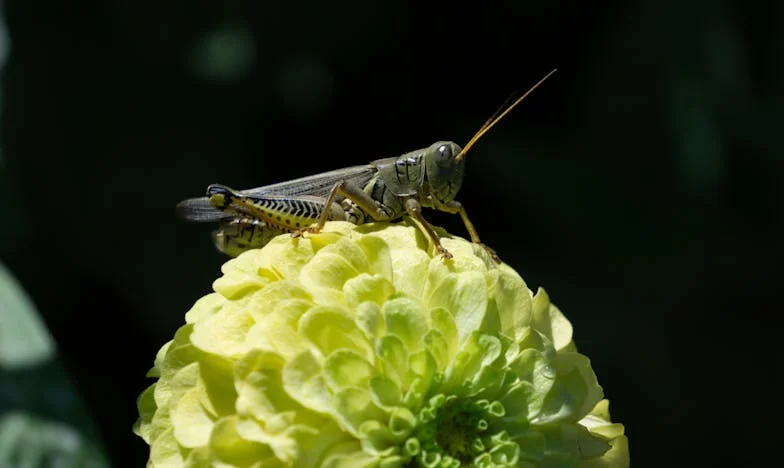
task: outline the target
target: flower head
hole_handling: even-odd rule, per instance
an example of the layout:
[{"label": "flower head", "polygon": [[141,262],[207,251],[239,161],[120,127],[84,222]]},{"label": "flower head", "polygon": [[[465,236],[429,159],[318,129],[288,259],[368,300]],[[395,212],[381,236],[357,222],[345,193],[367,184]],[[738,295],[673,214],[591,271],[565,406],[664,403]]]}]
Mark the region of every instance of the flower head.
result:
[{"label": "flower head", "polygon": [[412,223],[355,225],[331,221],[322,232],[303,239],[280,236],[261,249],[247,251],[223,265],[223,276],[214,282],[214,292],[196,302],[175,337],[160,350],[150,375],[159,379],[139,397],[140,417],[134,429],[151,447],[150,466],[287,466],[368,467],[415,466],[438,467],[553,466],[628,467],[628,447],[622,424],[611,424],[603,394],[587,358],[575,350],[571,325],[541,289],[534,295],[515,271],[490,259],[482,248],[460,238],[443,237],[443,244],[455,257],[448,261],[429,253],[425,239]]}]

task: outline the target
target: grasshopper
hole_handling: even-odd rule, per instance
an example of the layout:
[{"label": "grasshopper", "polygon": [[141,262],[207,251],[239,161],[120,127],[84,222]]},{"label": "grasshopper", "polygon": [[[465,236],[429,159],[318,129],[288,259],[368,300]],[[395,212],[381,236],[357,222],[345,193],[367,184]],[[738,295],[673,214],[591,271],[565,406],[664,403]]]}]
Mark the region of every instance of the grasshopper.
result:
[{"label": "grasshopper", "polygon": [[193,198],[182,201],[176,207],[177,214],[186,220],[198,222],[219,222],[219,229],[213,233],[214,244],[222,252],[233,257],[248,249],[263,247],[274,237],[287,232],[296,238],[307,232],[317,234],[329,220],[347,221],[358,225],[372,221],[392,221],[407,215],[414,219],[424,234],[431,239],[437,253],[448,259],[453,255],[442,246],[438,235],[422,215],[422,207],[460,215],[472,241],[484,247],[495,260],[499,261],[494,251],[483,244],[463,205],[455,199],[464,178],[465,154],[484,134],[557,70],[553,70],[507,107],[503,106],[489,118],[463,148],[451,141],[439,141],[429,146],[394,157],[379,159],[367,164],[354,166],[248,190],[235,190],[221,184],[213,184],[208,187],[206,197]]}]

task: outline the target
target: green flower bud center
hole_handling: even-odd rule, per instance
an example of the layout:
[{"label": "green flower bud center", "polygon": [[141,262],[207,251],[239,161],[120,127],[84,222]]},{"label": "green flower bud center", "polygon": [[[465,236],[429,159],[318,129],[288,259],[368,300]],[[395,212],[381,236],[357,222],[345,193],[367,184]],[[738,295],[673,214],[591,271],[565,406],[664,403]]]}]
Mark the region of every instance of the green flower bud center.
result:
[{"label": "green flower bud center", "polygon": [[[442,467],[477,466],[499,466],[495,455],[501,448],[505,452],[513,454],[512,458],[516,460],[519,449],[515,443],[509,441],[503,430],[496,434],[490,433],[493,422],[504,415],[503,407],[500,403],[453,396],[437,395],[421,410],[419,416],[420,424],[414,436],[405,445],[413,457],[410,466]],[[501,456],[501,460],[510,461],[507,456]]]}]

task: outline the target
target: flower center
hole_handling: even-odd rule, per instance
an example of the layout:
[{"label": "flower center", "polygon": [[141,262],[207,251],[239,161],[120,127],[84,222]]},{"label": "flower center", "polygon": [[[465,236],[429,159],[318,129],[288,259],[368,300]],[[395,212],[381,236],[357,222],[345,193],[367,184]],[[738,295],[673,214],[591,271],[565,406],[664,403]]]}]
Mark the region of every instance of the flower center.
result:
[{"label": "flower center", "polygon": [[436,431],[435,440],[436,444],[447,454],[463,463],[470,463],[477,454],[477,449],[481,449],[481,441],[478,436],[484,425],[486,429],[487,422],[482,417],[482,411],[477,405],[470,401],[461,403],[456,401],[452,404],[448,404],[438,416],[434,423]]},{"label": "flower center", "polygon": [[503,406],[498,402],[490,402],[486,400],[474,400],[458,397],[454,395],[446,396],[442,394],[431,398],[419,415],[420,425],[412,438],[407,441],[406,450],[412,458],[408,466],[447,467],[454,468],[462,466],[503,466],[508,463],[516,462],[519,451],[517,444],[511,442],[503,431],[496,434],[491,433],[491,421],[501,417],[505,414]]}]

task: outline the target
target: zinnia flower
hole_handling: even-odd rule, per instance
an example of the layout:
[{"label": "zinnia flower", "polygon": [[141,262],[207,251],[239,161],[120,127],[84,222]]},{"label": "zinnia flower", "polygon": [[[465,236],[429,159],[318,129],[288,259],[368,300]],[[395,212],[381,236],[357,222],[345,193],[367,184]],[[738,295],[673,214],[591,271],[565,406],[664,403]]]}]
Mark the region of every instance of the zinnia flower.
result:
[{"label": "zinnia flower", "polygon": [[186,315],[186,323],[160,351],[149,375],[159,379],[138,398],[140,417],[134,429],[151,447],[148,466],[295,467],[459,467],[628,467],[628,445],[622,425],[610,423],[607,401],[586,356],[576,352],[570,323],[540,288],[534,295],[513,268],[493,261],[482,248],[460,238],[445,236],[442,243],[455,257],[447,261],[434,253],[413,223],[356,225],[331,221],[322,232],[294,240],[288,235],[277,237],[262,249],[250,250],[225,263],[211,293],[198,300]]}]

